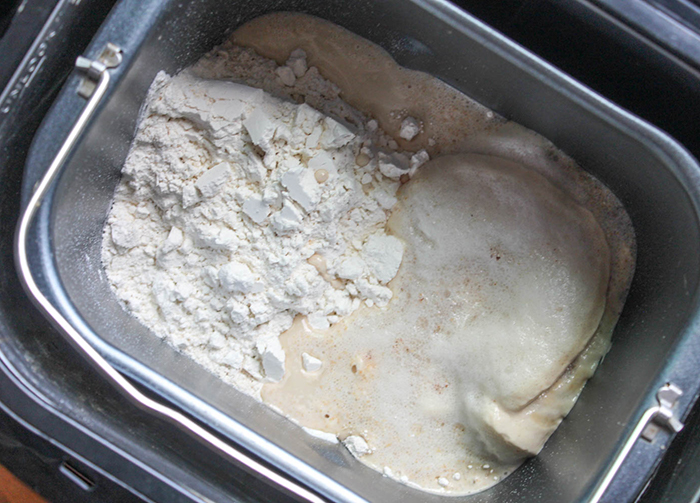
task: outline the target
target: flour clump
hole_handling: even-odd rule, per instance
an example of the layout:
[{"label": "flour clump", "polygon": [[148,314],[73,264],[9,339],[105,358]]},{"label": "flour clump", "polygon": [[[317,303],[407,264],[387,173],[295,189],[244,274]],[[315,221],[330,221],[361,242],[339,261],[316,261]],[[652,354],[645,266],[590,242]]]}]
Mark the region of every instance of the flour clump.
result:
[{"label": "flour clump", "polygon": [[[304,50],[293,51],[286,64],[281,66],[236,46],[232,54],[245,62],[234,76],[217,67],[218,58],[210,54],[174,78],[159,72],[151,87],[134,143],[127,159],[104,234],[103,263],[118,298],[147,327],[246,392],[258,397],[263,382],[281,380],[285,367],[285,354],[278,339],[298,315],[305,315],[314,328],[327,328],[363,304],[386,306],[393,294],[386,284],[396,275],[404,252],[401,241],[386,234],[386,225],[400,182],[382,172],[408,172],[410,155],[391,149],[391,141],[380,128],[367,125],[371,120],[339,99],[337,89],[307,65]],[[315,106],[299,101],[305,94]]]}]

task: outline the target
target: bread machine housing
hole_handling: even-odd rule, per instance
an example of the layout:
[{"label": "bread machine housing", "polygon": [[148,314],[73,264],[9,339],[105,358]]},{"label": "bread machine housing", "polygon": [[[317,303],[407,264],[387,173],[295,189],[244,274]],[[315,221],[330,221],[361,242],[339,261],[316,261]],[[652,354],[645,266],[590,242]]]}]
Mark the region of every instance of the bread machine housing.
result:
[{"label": "bread machine housing", "polygon": [[[253,452],[277,472],[321,497],[336,501],[429,502],[448,501],[446,496],[425,493],[403,486],[360,464],[342,447],[315,439],[281,416],[226,385],[145,329],[122,309],[107,283],[100,259],[102,230],[148,87],[160,69],[172,74],[192,63],[246,21],[270,11],[300,11],[327,19],[385,48],[403,66],[431,73],[497,112],[545,136],[613,190],[626,207],[634,223],[638,244],[637,270],[628,301],[613,337],[614,345],[572,411],[538,457],[529,461],[499,485],[475,496],[449,497],[449,502],[586,501],[600,496],[611,501],[631,500],[641,490],[671,437],[656,413],[660,433],[652,442],[634,439],[641,434],[640,421],[653,409],[681,420],[694,401],[700,380],[691,363],[698,361],[697,324],[700,246],[698,167],[694,159],[666,135],[614,106],[448,2],[438,0],[408,1],[307,2],[275,0],[228,2],[209,0],[189,1],[123,0],[117,4],[84,55],[95,61],[109,42],[122,49],[121,64],[109,70],[111,78],[104,95],[40,205],[27,239],[32,274],[45,297],[107,363],[148,391],[149,396],[195,420],[229,444]],[[72,128],[86,101],[76,93],[83,77],[71,76],[35,139],[25,171],[22,200],[25,205],[51,161],[42,145],[55,144]],[[618,475],[627,470],[636,473],[623,486],[609,483],[623,450],[629,454]],[[668,382],[684,393],[659,406],[657,392]]]}]

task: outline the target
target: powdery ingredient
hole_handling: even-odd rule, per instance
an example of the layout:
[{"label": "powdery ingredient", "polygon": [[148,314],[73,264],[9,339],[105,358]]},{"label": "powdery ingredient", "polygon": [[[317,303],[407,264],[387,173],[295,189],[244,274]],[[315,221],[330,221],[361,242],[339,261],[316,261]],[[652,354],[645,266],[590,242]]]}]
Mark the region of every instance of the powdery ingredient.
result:
[{"label": "powdery ingredient", "polygon": [[[413,155],[390,149],[390,141],[379,128],[368,125],[369,119],[339,99],[335,87],[307,65],[304,51],[294,51],[284,67],[237,47],[227,56],[240,58],[239,75],[216,70],[222,54],[205,56],[195,67],[172,78],[161,72],[152,85],[141,122],[125,166],[104,234],[103,259],[109,280],[124,306],[157,335],[165,338],[206,367],[257,398],[263,382],[281,380],[285,371],[285,354],[277,337],[291,326],[295,315],[306,315],[312,327],[323,330],[357,309],[361,304],[386,306],[393,294],[386,285],[396,274],[403,256],[402,242],[384,231],[399,185],[398,178],[429,159],[425,152]],[[308,104],[289,100],[292,96],[323,104],[324,114]],[[310,372],[317,371],[321,362],[309,355],[304,364]],[[269,89],[277,96],[243,83]]]}]

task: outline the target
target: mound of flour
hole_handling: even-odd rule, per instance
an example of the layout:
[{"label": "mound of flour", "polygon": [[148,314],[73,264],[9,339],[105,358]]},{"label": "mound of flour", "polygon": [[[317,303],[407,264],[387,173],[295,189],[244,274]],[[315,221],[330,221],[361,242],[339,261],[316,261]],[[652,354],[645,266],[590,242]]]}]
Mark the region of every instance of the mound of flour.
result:
[{"label": "mound of flour", "polygon": [[172,78],[160,72],[151,87],[103,235],[103,264],[112,287],[125,308],[151,330],[230,383],[258,398],[262,383],[282,379],[286,359],[277,337],[291,326],[296,315],[305,315],[311,327],[323,330],[357,309],[361,304],[386,306],[393,294],[386,285],[396,274],[403,256],[402,242],[385,231],[399,184],[429,158],[424,150],[416,154],[399,152],[395,143],[372,121],[340,99],[338,88],[307,66],[304,51],[294,51],[282,67],[246,49],[232,46],[207,54],[195,66]]}]

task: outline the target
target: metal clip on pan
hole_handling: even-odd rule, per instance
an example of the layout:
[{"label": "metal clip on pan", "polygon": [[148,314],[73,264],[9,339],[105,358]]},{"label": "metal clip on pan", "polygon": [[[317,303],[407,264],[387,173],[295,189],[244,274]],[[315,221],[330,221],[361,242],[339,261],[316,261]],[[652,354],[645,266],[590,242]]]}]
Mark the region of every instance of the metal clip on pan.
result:
[{"label": "metal clip on pan", "polygon": [[282,491],[308,502],[321,503],[326,500],[296,482],[283,476],[230,445],[181,413],[144,395],[128,380],[104,359],[51,303],[39,288],[32,274],[28,259],[27,242],[29,231],[45,196],[62,169],[66,160],[98,106],[108,88],[110,81],[109,69],[117,67],[122,61],[121,49],[113,44],[107,44],[97,61],[80,56],[76,62],[76,68],[84,77],[77,91],[80,96],[87,99],[87,103],[45,174],[36,187],[20,219],[15,242],[15,256],[22,283],[36,305],[51,322],[66,335],[76,348],[96,366],[98,370],[139,407],[147,409],[179,425],[192,434],[202,439],[249,470],[262,476],[278,486]]},{"label": "metal clip on pan", "polygon": [[[78,94],[89,100],[47,171],[37,186],[21,218],[16,237],[16,261],[24,287],[39,308],[99,370],[136,404],[174,422],[241,464],[248,469],[268,479],[284,491],[310,502],[324,502],[323,498],[246,455],[179,412],[149,398],[136,389],[128,380],[106,361],[62,315],[43,294],[35,282],[29,265],[27,251],[27,237],[35,216],[46,194],[63,167],[64,163],[106,92],[110,81],[109,69],[117,67],[121,61],[121,50],[113,44],[107,44],[100,57],[95,61],[80,56],[76,62],[76,68],[85,75],[78,89]],[[658,405],[651,407],[644,413],[590,500],[589,503],[597,503],[602,500],[623,463],[640,437],[651,442],[662,427],[673,433],[679,432],[683,426],[674,415],[672,409],[682,390],[673,384],[666,384],[657,393]]]},{"label": "metal clip on pan", "polygon": [[659,389],[656,396],[658,404],[646,410],[630,435],[594,493],[588,503],[597,503],[604,500],[605,493],[609,488],[623,463],[640,437],[649,442],[653,441],[662,428],[673,434],[680,432],[684,425],[675,417],[673,409],[679,397],[683,394],[681,389],[673,383],[667,383]]}]

